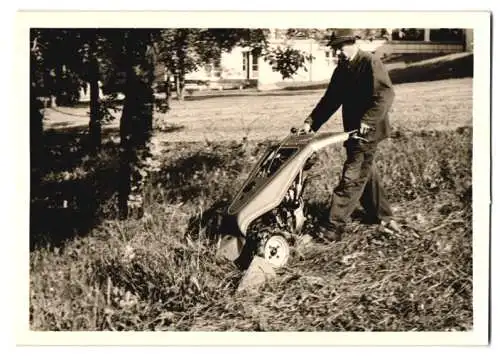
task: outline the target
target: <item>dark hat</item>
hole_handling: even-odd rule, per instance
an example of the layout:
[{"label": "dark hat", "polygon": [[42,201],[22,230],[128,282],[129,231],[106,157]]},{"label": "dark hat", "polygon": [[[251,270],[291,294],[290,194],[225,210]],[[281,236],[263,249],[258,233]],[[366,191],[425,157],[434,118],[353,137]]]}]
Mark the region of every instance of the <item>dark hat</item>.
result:
[{"label": "dark hat", "polygon": [[338,36],[332,35],[328,43],[328,46],[333,48],[334,49],[338,49],[345,45],[347,45],[354,44],[359,37],[357,36]]}]

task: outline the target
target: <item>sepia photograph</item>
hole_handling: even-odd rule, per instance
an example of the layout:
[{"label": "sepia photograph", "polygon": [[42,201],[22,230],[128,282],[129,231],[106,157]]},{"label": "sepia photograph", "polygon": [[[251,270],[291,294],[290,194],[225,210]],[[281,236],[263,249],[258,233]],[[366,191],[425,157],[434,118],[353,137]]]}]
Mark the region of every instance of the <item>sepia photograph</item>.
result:
[{"label": "sepia photograph", "polygon": [[[29,59],[29,89],[22,106],[29,109],[29,234],[23,264],[30,267],[24,314],[30,335],[43,344],[41,331],[145,332],[183,332],[187,344],[195,332],[257,332],[258,336],[271,332],[315,333],[314,342],[354,342],[352,338],[330,340],[343,333],[412,332],[441,333],[433,342],[467,342],[467,333],[486,343],[488,327],[489,159],[489,82],[478,82],[478,67],[489,68],[489,13],[441,14],[443,21],[419,20],[409,12],[405,17],[375,16],[376,21],[352,21],[345,27],[333,14],[316,22],[309,12],[309,27],[291,27],[298,23],[276,13],[278,19],[241,27],[212,18],[211,27],[181,20],[176,27],[143,17],[141,26],[121,24],[74,26],[24,21],[18,45]],[[398,336],[383,342],[401,344]]]}]

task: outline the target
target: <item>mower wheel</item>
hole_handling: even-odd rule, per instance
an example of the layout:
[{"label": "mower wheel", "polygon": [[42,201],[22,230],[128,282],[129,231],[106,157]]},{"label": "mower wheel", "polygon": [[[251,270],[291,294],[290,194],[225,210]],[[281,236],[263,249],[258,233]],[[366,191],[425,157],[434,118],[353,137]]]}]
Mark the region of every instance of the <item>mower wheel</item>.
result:
[{"label": "mower wheel", "polygon": [[283,236],[279,235],[271,235],[266,241],[263,249],[264,255],[264,259],[274,267],[277,268],[284,266],[287,262],[289,258],[290,253],[290,249],[289,245],[287,241]]}]

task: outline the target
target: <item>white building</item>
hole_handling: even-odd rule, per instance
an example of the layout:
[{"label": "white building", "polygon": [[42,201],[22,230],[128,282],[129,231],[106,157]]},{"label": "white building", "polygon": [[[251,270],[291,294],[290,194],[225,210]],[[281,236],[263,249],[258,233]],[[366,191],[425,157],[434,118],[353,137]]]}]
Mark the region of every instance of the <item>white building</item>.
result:
[{"label": "white building", "polygon": [[[280,73],[273,70],[270,64],[261,57],[256,56],[247,48],[236,47],[230,52],[221,55],[219,68],[203,68],[186,76],[186,79],[221,80],[248,80],[257,82],[260,90],[276,88],[277,83],[290,82],[315,82],[329,80],[332,74],[336,64],[331,48],[327,47],[327,42],[310,39],[298,39],[290,40],[276,37],[277,31],[271,30],[269,42],[272,47],[284,47],[288,46],[301,51],[313,57],[312,62],[306,63],[306,69],[301,69],[292,78],[283,79]],[[472,39],[472,30],[454,30],[455,38],[443,40],[443,34],[448,29],[387,29],[387,33],[392,34],[391,39],[385,40],[361,41],[360,45],[363,50],[372,52],[383,57],[396,54],[421,53],[438,53],[443,54],[467,51],[472,51],[473,46]],[[408,36],[404,36],[404,30],[408,30]]]},{"label": "white building", "polygon": [[[393,34],[392,39],[376,50],[381,55],[416,53],[426,54],[431,53],[448,54],[462,52],[473,52],[473,29],[457,29],[423,28],[421,29],[407,29],[412,31],[412,36],[406,36],[398,30],[406,30],[404,29],[387,29],[389,33]],[[400,37],[397,33],[401,33]]]},{"label": "white building", "polygon": [[274,71],[270,63],[266,61],[263,57],[254,55],[249,48],[236,47],[230,53],[222,53],[220,61],[220,68],[203,68],[186,76],[186,79],[219,80],[248,80],[257,82],[261,88],[278,82],[289,81],[322,81],[330,78],[335,67],[335,59],[330,48],[324,44],[311,39],[303,39],[287,43],[277,40],[270,41],[270,45],[285,48],[288,44],[295,49],[300,50],[313,57],[313,61],[305,64],[306,69],[301,69],[290,79],[283,79],[279,72]]}]

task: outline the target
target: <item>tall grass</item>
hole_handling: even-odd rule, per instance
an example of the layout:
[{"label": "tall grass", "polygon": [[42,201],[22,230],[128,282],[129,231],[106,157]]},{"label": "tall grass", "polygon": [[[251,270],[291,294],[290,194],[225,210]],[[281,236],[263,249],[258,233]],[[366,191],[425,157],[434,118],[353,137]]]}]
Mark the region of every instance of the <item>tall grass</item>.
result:
[{"label": "tall grass", "polygon": [[[278,278],[263,286],[256,294],[236,294],[235,290],[242,273],[231,264],[216,262],[215,255],[216,229],[221,213],[265,148],[263,143],[171,144],[166,146],[164,168],[151,182],[147,190],[145,216],[139,221],[119,221],[110,217],[101,222],[86,235],[70,241],[58,248],[48,247],[34,249],[30,255],[30,328],[37,330],[344,330],[471,330],[472,323],[471,128],[447,132],[398,132],[380,146],[377,163],[399,220],[405,228],[402,235],[388,235],[374,227],[354,223],[343,241],[330,245],[320,245],[304,252],[294,251],[290,264],[278,272]],[[339,146],[322,153],[312,172],[317,178],[312,180],[305,193],[310,213],[315,214],[326,208],[330,193],[337,181],[344,153]]]}]

